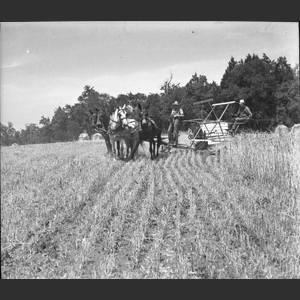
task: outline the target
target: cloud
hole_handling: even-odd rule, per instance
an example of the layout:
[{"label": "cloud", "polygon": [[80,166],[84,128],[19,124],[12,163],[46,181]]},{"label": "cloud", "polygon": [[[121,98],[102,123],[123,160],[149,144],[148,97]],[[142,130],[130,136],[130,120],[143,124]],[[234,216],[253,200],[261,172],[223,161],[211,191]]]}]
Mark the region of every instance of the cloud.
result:
[{"label": "cloud", "polygon": [[7,65],[1,66],[1,68],[11,68],[20,66],[22,64],[19,62],[12,62],[11,64]]},{"label": "cloud", "polygon": [[13,68],[28,64],[41,60],[41,57],[37,55],[26,52],[27,53],[22,54],[19,58],[8,64],[1,66],[1,68]]}]

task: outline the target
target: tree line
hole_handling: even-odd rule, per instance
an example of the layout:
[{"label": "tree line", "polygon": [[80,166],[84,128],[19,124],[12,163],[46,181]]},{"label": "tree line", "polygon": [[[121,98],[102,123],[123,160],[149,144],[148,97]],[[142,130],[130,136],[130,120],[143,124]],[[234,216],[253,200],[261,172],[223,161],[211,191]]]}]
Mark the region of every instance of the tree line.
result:
[{"label": "tree line", "polygon": [[[267,121],[248,124],[255,130],[270,130],[279,124],[283,124],[289,127],[300,122],[299,70],[299,64],[292,68],[285,57],[280,57],[276,60],[270,60],[265,53],[261,59],[257,54],[249,55],[237,62],[232,56],[219,85],[215,82],[209,83],[204,75],[193,74],[190,80],[183,86],[173,82],[173,74],[170,74],[169,78],[162,83],[159,93],[151,93],[147,95],[140,93],[119,94],[116,98],[105,93],[99,93],[93,87],[86,85],[74,105],[67,105],[55,109],[52,119],[42,116],[38,124],[30,124],[20,131],[15,130],[11,121],[7,126],[1,123],[1,146],[8,146],[14,143],[20,144],[30,144],[75,141],[84,130],[91,136],[95,132],[90,123],[90,111],[96,107],[104,109],[110,114],[119,106],[126,104],[134,106],[140,103],[144,105],[150,104],[149,115],[161,118],[163,125],[162,130],[166,130],[169,124],[169,117],[171,110],[171,104],[175,101],[179,102],[185,114],[185,119],[205,118],[210,110],[209,104],[205,103],[199,106],[193,106],[194,102],[212,98],[217,103],[244,99],[253,114],[253,118]],[[229,119],[229,114],[238,109],[234,104],[222,118],[226,120]],[[182,129],[187,130],[188,123],[184,123]],[[221,107],[216,107],[216,113],[220,113]]]}]

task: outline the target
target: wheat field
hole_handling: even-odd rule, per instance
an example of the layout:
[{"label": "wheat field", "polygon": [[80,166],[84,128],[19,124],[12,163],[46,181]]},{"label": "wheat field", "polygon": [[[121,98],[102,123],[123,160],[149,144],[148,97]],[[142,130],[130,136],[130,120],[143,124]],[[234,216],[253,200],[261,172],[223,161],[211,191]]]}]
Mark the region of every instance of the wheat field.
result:
[{"label": "wheat field", "polygon": [[126,162],[113,159],[106,154],[105,142],[81,142],[1,147],[1,278],[186,278],[300,278],[300,234],[299,225],[300,165],[300,138],[255,133],[240,135],[222,145],[215,155],[209,155],[208,151],[179,150],[161,154],[156,160],[151,161],[147,143],[139,151],[138,157],[133,161]]}]

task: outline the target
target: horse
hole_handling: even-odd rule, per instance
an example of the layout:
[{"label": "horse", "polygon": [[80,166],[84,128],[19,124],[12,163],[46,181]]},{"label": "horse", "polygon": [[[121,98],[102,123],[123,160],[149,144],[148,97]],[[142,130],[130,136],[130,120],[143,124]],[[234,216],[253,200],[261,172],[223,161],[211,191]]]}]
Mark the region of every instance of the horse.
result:
[{"label": "horse", "polygon": [[[112,147],[109,136],[108,131],[110,119],[110,115],[107,113],[102,109],[95,108],[95,111],[90,110],[90,119],[92,126],[95,130],[96,131],[102,135],[105,141],[107,149],[108,154],[112,154]],[[118,157],[120,154],[120,143],[118,140],[117,145]]]},{"label": "horse", "polygon": [[[135,107],[134,107],[129,104],[124,105],[124,106],[119,108],[119,112],[120,118],[122,121],[122,125],[127,131],[131,131],[131,135],[129,139],[130,143],[130,150],[132,154],[133,149],[136,145],[139,138],[138,136],[138,132],[135,132],[140,130],[139,126],[140,116],[140,110],[137,106]],[[143,146],[143,141],[140,141],[137,146],[135,151],[134,154],[138,154],[138,146],[141,145]]]},{"label": "horse", "polygon": [[[142,108],[139,102],[138,107],[140,111],[140,124],[139,139],[139,143],[143,141],[149,141],[149,149],[150,155],[152,160],[156,157],[158,156],[159,150],[161,143],[162,126],[162,122],[159,120],[155,123],[153,119],[148,116],[148,110],[149,105],[146,107]],[[156,153],[155,152],[155,137],[157,138]],[[138,145],[138,143],[136,146],[133,150],[132,156],[133,156]]]},{"label": "horse", "polygon": [[[108,132],[112,146],[112,151],[115,155],[115,148],[114,146],[116,141],[124,142],[126,146],[126,154],[125,158],[128,159],[129,157],[133,158],[132,152],[134,147],[138,140],[138,122],[133,119],[128,119],[128,112],[125,105],[122,107],[117,108],[110,118],[109,128]],[[121,152],[121,157],[123,158],[122,150]],[[128,155],[130,151],[131,156]]]},{"label": "horse", "polygon": [[129,104],[123,106],[122,110],[126,112],[126,115],[127,119],[133,119],[139,122],[140,118],[140,111],[138,107],[135,107],[135,108]]}]

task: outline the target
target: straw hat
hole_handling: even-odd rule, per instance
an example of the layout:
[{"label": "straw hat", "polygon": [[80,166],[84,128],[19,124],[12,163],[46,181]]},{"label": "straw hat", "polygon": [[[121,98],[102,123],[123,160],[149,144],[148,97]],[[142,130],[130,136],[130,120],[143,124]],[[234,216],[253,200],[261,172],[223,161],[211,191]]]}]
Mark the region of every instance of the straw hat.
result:
[{"label": "straw hat", "polygon": [[179,106],[179,105],[178,101],[176,101],[171,105],[174,106]]}]

